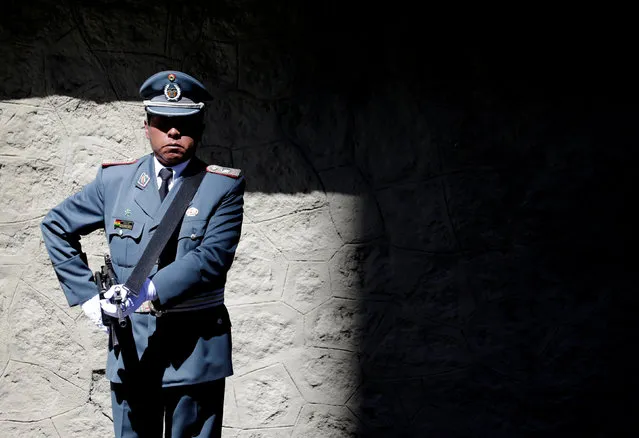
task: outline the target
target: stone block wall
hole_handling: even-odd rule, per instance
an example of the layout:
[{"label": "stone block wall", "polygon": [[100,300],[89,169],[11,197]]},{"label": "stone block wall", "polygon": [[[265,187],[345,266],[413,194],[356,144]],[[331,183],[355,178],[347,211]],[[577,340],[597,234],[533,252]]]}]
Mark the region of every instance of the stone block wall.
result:
[{"label": "stone block wall", "polygon": [[[247,179],[244,229],[227,287],[226,299],[233,325],[234,376],[227,381],[223,436],[242,438],[389,436],[556,436],[579,430],[603,435],[605,421],[622,418],[617,343],[623,328],[610,329],[610,321],[629,321],[616,300],[624,282],[622,266],[608,261],[618,252],[621,229],[615,228],[624,189],[610,191],[605,183],[625,178],[624,168],[606,166],[619,158],[626,140],[624,108],[550,91],[539,93],[525,84],[448,76],[461,61],[439,47],[423,67],[415,64],[413,47],[389,24],[383,42],[371,37],[365,24],[348,28],[339,19],[333,30],[310,10],[281,1],[272,4],[220,2],[213,5],[105,0],[88,4],[43,1],[20,7],[0,26],[1,88],[0,101],[0,313],[0,437],[100,437],[112,435],[108,382],[104,378],[106,338],[89,324],[78,307],[69,309],[49,263],[37,225],[49,209],[93,179],[101,161],[131,159],[151,151],[143,134],[144,112],[136,92],[141,82],[156,71],[175,67],[201,78],[216,98],[206,115],[207,128],[198,155],[206,161],[242,169]],[[81,239],[92,268],[97,268],[106,249],[103,233]]]}]

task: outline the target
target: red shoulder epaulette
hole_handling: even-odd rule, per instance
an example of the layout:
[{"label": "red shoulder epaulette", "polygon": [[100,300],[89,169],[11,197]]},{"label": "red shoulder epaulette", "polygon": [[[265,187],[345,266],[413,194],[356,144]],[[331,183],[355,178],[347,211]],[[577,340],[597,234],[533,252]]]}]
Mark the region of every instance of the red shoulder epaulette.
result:
[{"label": "red shoulder epaulette", "polygon": [[136,158],[136,160],[124,162],[108,162],[102,163],[102,168],[106,168],[108,167],[122,165],[133,164],[137,162],[138,161]]},{"label": "red shoulder epaulette", "polygon": [[224,167],[216,165],[210,165],[206,167],[207,172],[221,175],[230,177],[235,179],[239,178],[241,174],[241,170],[232,168]]}]

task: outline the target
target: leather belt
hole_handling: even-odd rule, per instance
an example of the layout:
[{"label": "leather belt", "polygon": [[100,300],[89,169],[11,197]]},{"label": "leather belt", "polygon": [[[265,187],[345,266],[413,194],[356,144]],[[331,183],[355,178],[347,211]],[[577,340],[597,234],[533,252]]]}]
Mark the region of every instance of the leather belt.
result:
[{"label": "leather belt", "polygon": [[219,306],[224,304],[224,287],[210,292],[205,295],[194,297],[166,308],[159,308],[150,301],[144,301],[139,308],[135,310],[135,313],[150,313],[157,317],[159,317],[167,313],[184,312],[194,311],[206,309]]}]

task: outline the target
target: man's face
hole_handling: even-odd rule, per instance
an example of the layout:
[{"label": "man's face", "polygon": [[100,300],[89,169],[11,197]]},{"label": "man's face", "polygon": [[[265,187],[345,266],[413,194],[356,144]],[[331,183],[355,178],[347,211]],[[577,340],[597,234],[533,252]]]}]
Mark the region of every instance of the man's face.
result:
[{"label": "man's face", "polygon": [[183,162],[191,158],[194,154],[202,132],[202,122],[199,116],[166,117],[153,115],[149,122],[145,121],[145,133],[151,144],[152,149],[159,162],[166,166],[172,166]]}]

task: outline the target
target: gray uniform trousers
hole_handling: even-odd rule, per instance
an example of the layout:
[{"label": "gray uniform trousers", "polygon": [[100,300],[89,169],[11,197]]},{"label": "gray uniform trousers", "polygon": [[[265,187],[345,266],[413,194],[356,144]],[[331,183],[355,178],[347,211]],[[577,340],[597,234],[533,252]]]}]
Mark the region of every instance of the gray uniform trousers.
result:
[{"label": "gray uniform trousers", "polygon": [[155,388],[154,392],[143,388],[136,390],[130,387],[115,383],[111,383],[111,394],[114,429],[116,438],[129,438],[162,437],[164,425],[164,437],[169,438],[198,437],[203,438],[221,437],[225,378],[203,384],[163,388]]}]

